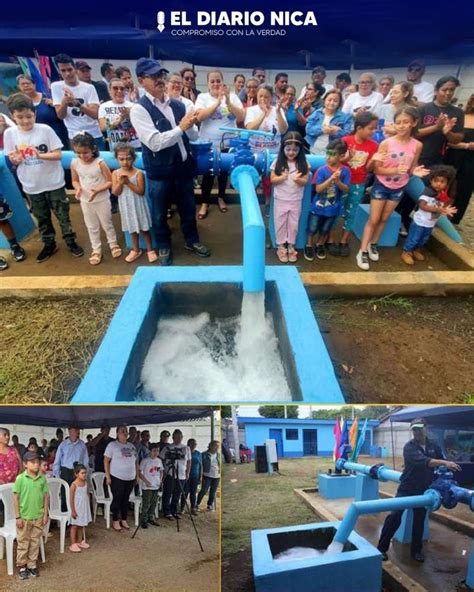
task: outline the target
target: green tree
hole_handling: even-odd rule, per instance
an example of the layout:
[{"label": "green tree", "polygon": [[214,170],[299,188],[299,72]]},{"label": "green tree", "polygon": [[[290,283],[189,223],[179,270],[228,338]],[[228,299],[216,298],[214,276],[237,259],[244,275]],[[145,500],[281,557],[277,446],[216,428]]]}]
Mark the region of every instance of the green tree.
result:
[{"label": "green tree", "polygon": [[333,419],[337,417],[343,416],[349,419],[351,419],[354,412],[354,417],[361,418],[373,419],[377,420],[391,410],[391,408],[387,406],[373,406],[359,407],[345,406],[338,409],[333,409],[329,408],[316,410],[312,412],[312,419]]},{"label": "green tree", "polygon": [[[268,418],[285,418],[285,405],[266,405],[259,407],[258,411],[260,416]],[[298,406],[292,405],[286,406],[287,414],[287,418],[292,419],[298,419]]]}]

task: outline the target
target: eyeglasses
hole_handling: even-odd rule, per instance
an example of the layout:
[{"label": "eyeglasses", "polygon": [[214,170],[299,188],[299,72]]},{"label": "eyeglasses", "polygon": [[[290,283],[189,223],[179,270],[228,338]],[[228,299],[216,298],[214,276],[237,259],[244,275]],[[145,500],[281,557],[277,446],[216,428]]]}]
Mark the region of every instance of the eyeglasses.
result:
[{"label": "eyeglasses", "polygon": [[173,85],[182,85],[182,81],[180,80],[170,80],[169,83]]},{"label": "eyeglasses", "polygon": [[112,85],[111,90],[118,91],[125,91],[125,87],[123,86],[113,86]]},{"label": "eyeglasses", "polygon": [[192,76],[184,76],[184,78],[183,76],[184,80],[189,81],[194,81],[195,78]]}]

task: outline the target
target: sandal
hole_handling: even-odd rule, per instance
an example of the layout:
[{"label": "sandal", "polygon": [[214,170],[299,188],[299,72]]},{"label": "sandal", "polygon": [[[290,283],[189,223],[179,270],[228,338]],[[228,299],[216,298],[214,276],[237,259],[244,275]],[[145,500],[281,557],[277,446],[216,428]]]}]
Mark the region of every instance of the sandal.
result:
[{"label": "sandal", "polygon": [[209,211],[209,205],[207,204],[202,204],[197,216],[198,219],[201,220],[205,219],[208,215]]},{"label": "sandal", "polygon": [[279,260],[283,263],[288,263],[289,260],[288,253],[287,249],[283,246],[279,246],[276,253]]},{"label": "sandal", "polygon": [[81,548],[80,548],[79,544],[75,543],[69,546],[69,550],[74,553],[79,553],[81,552]]},{"label": "sandal", "polygon": [[218,197],[218,207],[221,213],[227,213],[228,211],[227,205],[223,198]]},{"label": "sandal", "polygon": [[81,542],[76,545],[82,549],[88,549],[90,548],[90,544],[89,544],[84,540],[81,541]]},{"label": "sandal", "polygon": [[158,256],[156,252],[153,250],[149,250],[151,251],[147,251],[147,257],[149,262],[152,263],[156,262],[158,260]]},{"label": "sandal", "polygon": [[[117,522],[112,524],[112,529],[116,531],[117,532],[123,532],[123,530],[120,524],[121,523],[117,521]],[[114,525],[117,524],[118,524],[118,527]]]},{"label": "sandal", "polygon": [[98,252],[92,252],[92,253],[89,258],[89,263],[92,265],[97,265],[101,263],[102,258],[102,254]]},{"label": "sandal", "polygon": [[127,522],[122,520],[121,522],[120,520],[120,524],[122,528],[126,530],[130,530],[130,528]]},{"label": "sandal", "polygon": [[116,245],[112,247],[111,248],[111,253],[113,258],[117,258],[121,257],[122,253],[122,249],[117,245]]},{"label": "sandal", "polygon": [[131,263],[138,259],[138,258],[142,256],[143,252],[141,249],[137,250],[131,249],[127,256],[126,255],[125,260],[127,263]]}]

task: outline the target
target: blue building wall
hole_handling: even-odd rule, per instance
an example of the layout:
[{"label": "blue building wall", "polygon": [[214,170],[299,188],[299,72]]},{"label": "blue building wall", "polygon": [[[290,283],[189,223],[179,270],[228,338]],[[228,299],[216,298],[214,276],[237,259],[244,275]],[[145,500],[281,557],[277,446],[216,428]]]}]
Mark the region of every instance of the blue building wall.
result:
[{"label": "blue building wall", "polygon": [[[271,430],[281,430],[282,438],[283,455],[278,455],[285,457],[300,457],[304,456],[303,430],[317,430],[317,456],[332,456],[334,444],[334,419],[326,420],[275,419],[267,418],[258,418],[238,417],[239,426],[245,427],[245,440],[247,447],[251,449],[253,455],[255,446],[264,444],[266,440],[272,437]],[[366,438],[362,453],[369,453],[370,447],[373,443],[373,429],[378,425],[378,421],[370,420],[367,425]],[[297,439],[288,439],[288,430],[297,430]],[[349,429],[352,422],[348,421]]]}]

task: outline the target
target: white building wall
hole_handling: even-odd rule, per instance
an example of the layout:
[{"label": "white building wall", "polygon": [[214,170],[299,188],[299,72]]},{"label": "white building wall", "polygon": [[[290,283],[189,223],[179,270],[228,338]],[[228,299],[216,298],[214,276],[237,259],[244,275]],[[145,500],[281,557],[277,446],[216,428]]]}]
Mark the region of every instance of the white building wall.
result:
[{"label": "white building wall", "polygon": [[390,422],[386,421],[378,427],[374,429],[374,439],[373,444],[376,446],[385,447],[388,452],[388,456],[392,457],[392,434],[391,429],[393,430],[393,447],[395,452],[395,456],[399,457],[403,455],[403,446],[413,437],[409,428],[409,423],[394,422],[391,427]]}]

